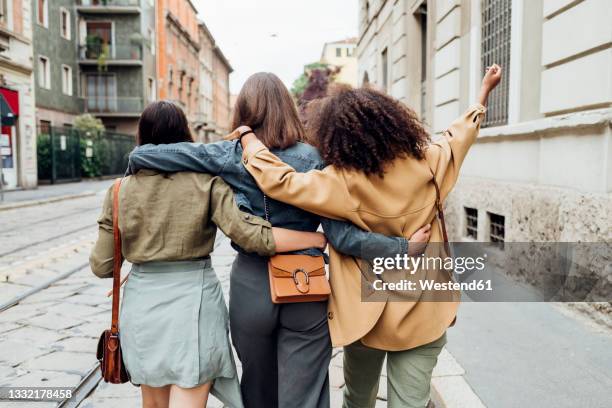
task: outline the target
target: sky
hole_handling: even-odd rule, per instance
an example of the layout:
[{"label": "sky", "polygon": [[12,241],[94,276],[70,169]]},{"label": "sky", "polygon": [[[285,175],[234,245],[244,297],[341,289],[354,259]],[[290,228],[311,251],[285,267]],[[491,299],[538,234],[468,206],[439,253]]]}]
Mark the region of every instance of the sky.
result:
[{"label": "sky", "polygon": [[229,60],[234,70],[230,78],[230,88],[232,93],[238,93],[243,83],[251,74],[261,71],[268,71],[276,73],[290,89],[292,82],[303,72],[303,65],[319,60],[324,43],[357,36],[358,0],[192,0],[199,12],[199,18],[205,22],[224,54]]}]

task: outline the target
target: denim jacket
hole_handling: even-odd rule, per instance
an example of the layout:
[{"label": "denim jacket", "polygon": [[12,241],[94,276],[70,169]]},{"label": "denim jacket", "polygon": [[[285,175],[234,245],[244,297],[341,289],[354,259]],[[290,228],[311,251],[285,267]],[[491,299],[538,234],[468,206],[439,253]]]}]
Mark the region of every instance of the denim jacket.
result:
[{"label": "denim jacket", "polygon": [[[147,145],[139,146],[130,154],[128,172],[133,174],[142,169],[148,168],[166,172],[192,171],[208,173],[221,176],[228,185],[233,189],[238,207],[244,211],[265,218],[264,196],[255,181],[242,165],[242,146],[236,141],[221,141],[209,144],[193,143],[182,143],[162,145]],[[392,257],[398,254],[402,255],[408,251],[408,241],[403,237],[388,237],[384,235],[365,231],[348,222],[327,219],[275,200],[266,197],[269,220],[273,226],[303,231],[316,231],[320,223],[332,247],[345,254],[368,260],[378,257]],[[324,164],[316,148],[304,143],[298,143],[286,149],[271,149],[273,153],[300,172],[306,172],[312,169],[322,169]],[[321,255],[322,251],[313,248],[297,252],[312,255]],[[233,243],[234,248],[241,252],[245,252]]]}]

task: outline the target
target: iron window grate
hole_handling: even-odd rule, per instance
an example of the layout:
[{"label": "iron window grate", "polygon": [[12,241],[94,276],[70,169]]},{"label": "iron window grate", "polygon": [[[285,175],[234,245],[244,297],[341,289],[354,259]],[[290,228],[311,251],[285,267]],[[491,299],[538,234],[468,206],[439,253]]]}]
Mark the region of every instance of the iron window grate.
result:
[{"label": "iron window grate", "polygon": [[489,219],[489,241],[497,246],[501,249],[505,248],[504,247],[505,239],[505,217],[501,215],[492,213],[488,213]]},{"label": "iron window grate", "polygon": [[466,228],[465,232],[466,236],[477,240],[478,232],[478,210],[473,208],[464,207],[465,212]]},{"label": "iron window grate", "polygon": [[482,34],[481,51],[482,73],[484,74],[486,67],[496,63],[502,67],[504,71],[501,82],[492,92],[489,97],[487,114],[483,123],[483,127],[505,125],[508,121],[509,77],[511,38],[511,0],[482,0]]}]

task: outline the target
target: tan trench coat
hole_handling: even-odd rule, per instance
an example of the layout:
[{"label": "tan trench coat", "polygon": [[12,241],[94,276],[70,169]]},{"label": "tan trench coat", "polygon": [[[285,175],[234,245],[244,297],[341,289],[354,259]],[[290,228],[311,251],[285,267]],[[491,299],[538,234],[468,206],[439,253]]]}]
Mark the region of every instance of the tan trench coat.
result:
[{"label": "tan trench coat", "polygon": [[[433,221],[431,242],[442,242],[442,237],[434,212],[435,190],[432,180],[432,170],[441,189],[442,200],[446,197],[456,182],[462,162],[478,134],[485,109],[482,105],[475,105],[454,121],[443,136],[427,148],[424,161],[411,158],[396,159],[387,169],[383,180],[376,175],[368,176],[360,172],[344,170],[329,166],[321,171],[315,170],[300,174],[272,154],[261,142],[251,143],[243,153],[243,162],[262,190],[273,198],[326,217],[348,220],[363,229],[388,235],[409,237],[422,226]],[[343,346],[360,339],[367,346],[390,351],[409,349],[437,340],[455,319],[459,301],[439,302],[363,302],[361,296],[361,274],[355,261],[331,248],[330,253],[330,279],[332,294],[329,304],[329,322],[333,346]]]}]

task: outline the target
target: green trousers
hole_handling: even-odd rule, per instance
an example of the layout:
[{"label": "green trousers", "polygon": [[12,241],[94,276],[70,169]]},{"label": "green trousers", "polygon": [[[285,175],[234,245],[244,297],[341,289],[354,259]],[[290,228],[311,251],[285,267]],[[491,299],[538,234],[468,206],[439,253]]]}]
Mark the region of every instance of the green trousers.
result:
[{"label": "green trousers", "polygon": [[394,352],[375,349],[365,346],[359,341],[344,347],[344,371],[345,383],[343,408],[374,408],[376,401],[381,371],[385,356],[387,357],[387,399],[389,408],[425,408],[429,401],[431,376],[441,350],[446,343],[446,333],[436,341],[412,349]]}]

